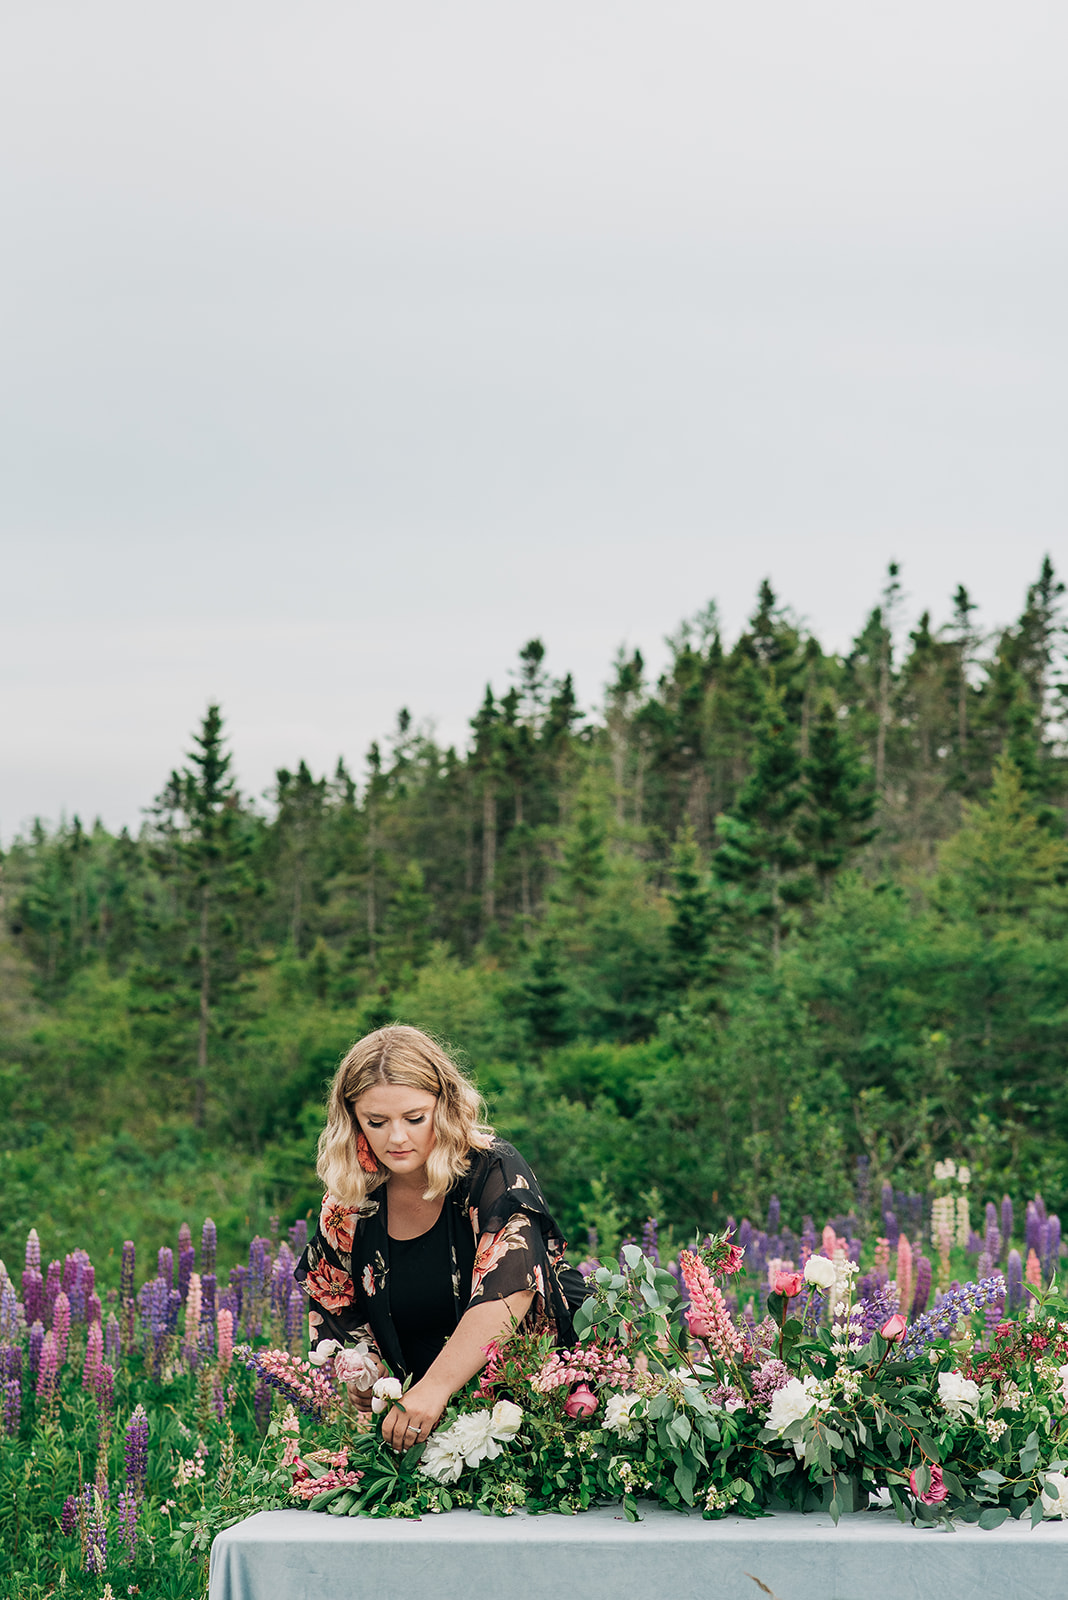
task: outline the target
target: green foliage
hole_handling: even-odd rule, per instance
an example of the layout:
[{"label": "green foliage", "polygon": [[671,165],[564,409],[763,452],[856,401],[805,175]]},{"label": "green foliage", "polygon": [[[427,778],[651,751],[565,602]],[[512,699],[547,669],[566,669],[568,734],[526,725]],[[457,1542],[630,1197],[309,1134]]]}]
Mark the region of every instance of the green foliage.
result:
[{"label": "green foliage", "polygon": [[446,1039],[476,1074],[501,1129],[533,1158],[570,1233],[579,1237],[602,1173],[635,1230],[644,1192],[660,1187],[667,1222],[683,1227],[761,1206],[770,1186],[830,1210],[847,1202],[855,1156],[869,1154],[874,1179],[908,1187],[936,1154],[965,1152],[989,1185],[1041,1186],[1053,1205],[1068,1198],[1066,807],[1063,597],[1046,562],[1019,617],[986,649],[973,624],[974,601],[960,588],[945,628],[923,616],[902,647],[896,570],[847,656],[826,655],[764,583],[742,635],[725,642],[714,606],[704,607],[672,636],[668,668],[653,685],[637,652],[619,653],[602,715],[580,716],[570,676],[553,677],[542,642],[529,640],[503,693],[488,685],[466,751],[439,748],[404,709],[357,781],[344,766],[318,777],[301,760],[279,770],[265,811],[238,790],[219,709],[211,706],[137,838],[72,821],[51,832],[37,824],[0,860],[0,1156],[17,1196],[0,1217],[0,1249],[8,1249],[35,1191],[65,1217],[69,1174],[78,1173],[80,1214],[95,1241],[132,1226],[141,1182],[147,1227],[224,1188],[235,1214],[262,1229],[271,1210],[314,1205],[314,1141],[327,1081],[354,1036],[398,1018]]}]

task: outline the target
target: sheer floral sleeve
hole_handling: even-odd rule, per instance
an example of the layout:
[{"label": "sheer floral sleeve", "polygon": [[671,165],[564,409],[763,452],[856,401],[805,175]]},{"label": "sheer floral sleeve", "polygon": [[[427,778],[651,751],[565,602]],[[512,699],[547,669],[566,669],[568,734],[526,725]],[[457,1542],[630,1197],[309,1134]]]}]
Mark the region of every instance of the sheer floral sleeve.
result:
[{"label": "sheer floral sleeve", "polygon": [[571,1310],[582,1294],[581,1279],[567,1268],[564,1258],[565,1243],[548,1210],[533,1172],[511,1146],[499,1140],[490,1149],[475,1156],[470,1176],[468,1216],[477,1244],[469,1305],[502,1299],[519,1292],[533,1291],[535,1298],[528,1317],[533,1321],[553,1324],[559,1338],[568,1339],[571,1333]]},{"label": "sheer floral sleeve", "polygon": [[353,1251],[359,1214],[354,1208],[341,1205],[328,1192],[323,1199],[317,1228],[293,1273],[309,1295],[309,1332],[312,1351],[322,1340],[333,1339],[344,1345],[362,1339],[372,1342],[365,1297],[353,1274]]}]

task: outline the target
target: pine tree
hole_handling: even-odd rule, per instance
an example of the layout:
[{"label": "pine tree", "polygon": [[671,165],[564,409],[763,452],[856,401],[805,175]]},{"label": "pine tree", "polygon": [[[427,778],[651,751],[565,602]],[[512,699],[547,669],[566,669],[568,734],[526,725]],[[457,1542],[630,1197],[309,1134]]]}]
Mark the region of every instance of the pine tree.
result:
[{"label": "pine tree", "polygon": [[[195,1126],[204,1123],[211,1039],[226,1034],[235,1019],[224,1008],[242,987],[245,954],[242,915],[259,889],[251,869],[252,836],[231,769],[232,756],[225,746],[220,708],[209,705],[185,768],[174,772],[153,810],[157,863],[162,876],[173,887],[178,915],[175,929],[186,941],[184,964],[193,977],[196,1037],[196,1066],[192,1078],[192,1116]],[[173,986],[173,976],[164,971],[157,983],[161,991]]]},{"label": "pine tree", "polygon": [[742,908],[746,918],[763,922],[769,929],[773,959],[777,961],[781,949],[786,905],[803,893],[803,884],[792,878],[803,854],[794,833],[794,818],[803,797],[800,785],[800,768],[795,733],[786,716],[782,694],[771,683],[766,692],[750,775],[734,808],[716,821],[720,844],[713,857],[713,871],[722,882],[735,885],[742,893]]},{"label": "pine tree", "polygon": [[673,886],[667,894],[674,911],[667,932],[675,970],[680,987],[688,987],[701,981],[707,974],[710,936],[713,923],[712,897],[692,825],[688,825],[677,837],[672,852],[671,874]]},{"label": "pine tree", "polygon": [[542,1051],[557,1048],[574,1037],[575,1029],[569,1014],[568,989],[560,971],[558,942],[550,932],[539,941],[533,953],[527,974],[521,985],[519,1011],[526,1024],[535,1048]]},{"label": "pine tree", "polygon": [[824,896],[836,872],[853,852],[870,842],[877,830],[870,825],[875,808],[875,797],[868,778],[830,701],[822,702],[810,732],[809,753],[801,768],[804,803],[797,815],[796,831],[810,865],[815,869]]}]

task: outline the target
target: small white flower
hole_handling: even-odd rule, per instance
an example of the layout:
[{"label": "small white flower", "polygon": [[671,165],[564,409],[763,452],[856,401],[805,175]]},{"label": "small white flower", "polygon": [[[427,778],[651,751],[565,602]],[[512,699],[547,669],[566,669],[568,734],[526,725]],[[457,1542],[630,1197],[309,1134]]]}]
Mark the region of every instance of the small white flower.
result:
[{"label": "small white flower", "polygon": [[1047,1487],[1043,1489],[1041,1496],[1044,1516],[1048,1518],[1059,1517],[1063,1519],[1068,1515],[1068,1477],[1058,1472],[1050,1472],[1044,1474]]},{"label": "small white flower", "polygon": [[635,1406],[640,1402],[640,1396],[635,1393],[620,1394],[615,1392],[609,1396],[605,1406],[604,1423],[605,1428],[623,1437],[634,1438],[637,1433],[636,1420],[633,1414]]},{"label": "small white flower", "polygon": [[974,1417],[977,1411],[980,1398],[980,1388],[971,1380],[966,1378],[956,1370],[948,1372],[939,1372],[938,1381],[939,1400],[946,1411],[954,1420],[960,1420],[965,1414]]},{"label": "small white flower", "polygon": [[392,1401],[400,1399],[403,1393],[402,1383],[394,1377],[384,1377],[377,1380],[373,1385],[372,1411],[379,1414],[386,1411]]},{"label": "small white flower", "polygon": [[836,1270],[834,1264],[822,1255],[813,1254],[805,1264],[804,1275],[806,1281],[823,1289],[831,1288],[836,1282]]},{"label": "small white flower", "polygon": [[957,1180],[961,1186],[967,1186],[970,1182],[971,1175],[970,1170],[967,1166],[961,1166],[957,1171]]}]

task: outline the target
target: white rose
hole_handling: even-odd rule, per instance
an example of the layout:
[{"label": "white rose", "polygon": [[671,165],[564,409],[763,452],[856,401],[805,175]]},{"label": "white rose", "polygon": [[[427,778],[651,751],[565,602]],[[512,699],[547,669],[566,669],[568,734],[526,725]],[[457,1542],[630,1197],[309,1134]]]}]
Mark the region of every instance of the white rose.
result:
[{"label": "white rose", "polygon": [[974,1417],[977,1411],[980,1398],[980,1388],[971,1380],[965,1378],[959,1371],[943,1372],[938,1373],[938,1383],[939,1399],[943,1407],[952,1418],[959,1420],[966,1414]]},{"label": "white rose", "polygon": [[1044,1516],[1048,1518],[1068,1516],[1068,1477],[1059,1472],[1044,1473],[1046,1487],[1042,1491],[1041,1496]]},{"label": "white rose", "polygon": [[614,1393],[609,1396],[605,1406],[604,1425],[607,1429],[625,1437],[634,1437],[637,1431],[636,1420],[633,1415],[634,1408],[640,1402],[640,1396],[635,1393],[622,1394]]},{"label": "white rose", "polygon": [[823,1289],[830,1289],[836,1282],[836,1272],[834,1264],[822,1255],[815,1254],[811,1256],[804,1266],[804,1277],[807,1282]]},{"label": "white rose", "polygon": [[324,1366],[341,1348],[340,1342],[332,1339],[327,1339],[322,1341],[310,1352],[309,1359],[312,1365],[319,1367]]},{"label": "white rose", "polygon": [[521,1426],[524,1414],[522,1408],[506,1400],[501,1400],[494,1405],[491,1415],[493,1437],[500,1441],[507,1441],[513,1439]]},{"label": "white rose", "polygon": [[401,1381],[393,1377],[383,1377],[374,1382],[373,1387],[372,1411],[379,1414],[386,1411],[390,1402],[401,1398],[403,1391]]},{"label": "white rose", "polygon": [[339,1382],[351,1383],[363,1393],[372,1388],[379,1376],[380,1364],[365,1341],[355,1346],[343,1349],[336,1355],[334,1365],[334,1377]]}]

